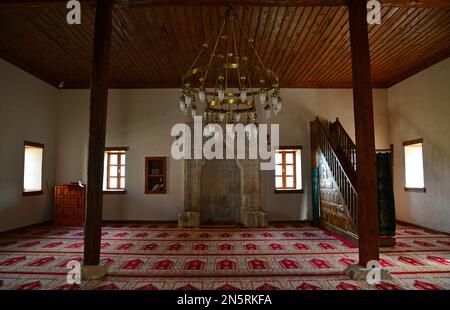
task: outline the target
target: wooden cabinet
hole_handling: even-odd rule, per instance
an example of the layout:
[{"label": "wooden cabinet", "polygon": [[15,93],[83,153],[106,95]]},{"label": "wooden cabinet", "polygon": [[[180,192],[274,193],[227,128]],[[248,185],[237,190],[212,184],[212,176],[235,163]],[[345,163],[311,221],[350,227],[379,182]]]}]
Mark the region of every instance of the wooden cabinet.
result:
[{"label": "wooden cabinet", "polygon": [[167,188],[166,161],[166,157],[145,157],[145,194],[164,194],[167,192]]},{"label": "wooden cabinet", "polygon": [[54,212],[54,224],[56,225],[79,226],[83,226],[84,222],[85,212],[85,202],[86,192],[85,187],[82,187],[77,184],[68,184],[66,185],[59,185],[55,186],[54,201],[55,205]]}]

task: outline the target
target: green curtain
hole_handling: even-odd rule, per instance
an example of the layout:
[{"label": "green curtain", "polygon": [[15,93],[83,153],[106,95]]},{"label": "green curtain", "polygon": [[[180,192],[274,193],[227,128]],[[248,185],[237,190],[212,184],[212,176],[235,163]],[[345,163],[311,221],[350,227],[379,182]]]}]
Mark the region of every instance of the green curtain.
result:
[{"label": "green curtain", "polygon": [[393,188],[392,173],[391,154],[386,152],[381,152],[376,154],[377,160],[377,177],[378,207],[379,229],[380,236],[395,236],[396,230],[396,223],[395,206]]},{"label": "green curtain", "polygon": [[312,205],[312,213],[313,221],[314,225],[319,225],[319,201],[320,197],[319,180],[319,169],[320,168],[316,167],[312,169],[312,193],[313,191],[312,200],[313,204]]}]

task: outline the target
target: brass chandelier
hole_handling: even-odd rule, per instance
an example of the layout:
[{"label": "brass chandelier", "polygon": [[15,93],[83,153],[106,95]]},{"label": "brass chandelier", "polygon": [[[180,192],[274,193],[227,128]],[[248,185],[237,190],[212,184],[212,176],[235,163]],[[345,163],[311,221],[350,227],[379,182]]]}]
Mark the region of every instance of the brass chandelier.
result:
[{"label": "brass chandelier", "polygon": [[[280,97],[279,78],[273,71],[265,67],[254,45],[254,41],[243,28],[241,24],[234,14],[233,8],[229,6],[226,14],[217,31],[212,33],[208,39],[203,45],[200,52],[189,69],[182,78],[182,95],[180,99],[180,109],[185,115],[190,111],[192,118],[199,113],[196,97],[204,107],[205,135],[213,134],[215,127],[210,125],[219,123],[234,124],[240,123],[257,125],[256,97],[259,97],[260,104],[264,106],[264,111],[267,119],[271,116],[271,112],[277,116],[282,107],[282,102]],[[239,49],[236,37],[237,32],[243,39]],[[205,64],[200,64],[201,60],[205,60]],[[212,41],[214,34],[218,36]]]}]

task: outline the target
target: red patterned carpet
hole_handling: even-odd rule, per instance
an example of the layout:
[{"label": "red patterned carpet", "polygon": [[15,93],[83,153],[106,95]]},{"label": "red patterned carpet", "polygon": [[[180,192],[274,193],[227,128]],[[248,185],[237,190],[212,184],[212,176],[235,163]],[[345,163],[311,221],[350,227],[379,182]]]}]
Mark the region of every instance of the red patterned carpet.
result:
[{"label": "red patterned carpet", "polygon": [[372,286],[363,281],[350,281],[342,272],[347,265],[356,263],[357,248],[326,231],[306,225],[278,225],[263,229],[179,229],[174,225],[137,225],[111,225],[103,227],[102,246],[102,259],[109,264],[109,277],[94,281],[83,281],[80,286],[66,284],[67,262],[74,259],[81,260],[83,248],[83,232],[80,228],[68,227],[40,226],[0,234],[0,289],[125,289],[129,290],[142,289],[301,289],[378,289],[382,290],[409,289],[429,290],[450,289],[450,235],[400,225],[397,231],[397,243],[395,247],[382,249],[381,262],[390,272],[395,279]]}]

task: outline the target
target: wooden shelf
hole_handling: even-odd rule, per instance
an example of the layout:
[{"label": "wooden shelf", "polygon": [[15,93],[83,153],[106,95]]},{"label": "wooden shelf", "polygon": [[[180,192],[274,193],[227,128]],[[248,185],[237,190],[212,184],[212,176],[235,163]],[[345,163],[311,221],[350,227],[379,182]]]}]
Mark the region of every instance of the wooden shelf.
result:
[{"label": "wooden shelf", "polygon": [[85,202],[86,192],[85,187],[82,187],[76,184],[67,184],[65,185],[56,185],[54,195],[55,199],[54,201],[55,205],[54,210],[54,225],[83,226],[84,222],[85,210]]},{"label": "wooden shelf", "polygon": [[166,183],[167,185],[166,162],[166,157],[145,157],[145,194],[167,194],[167,188]]}]

